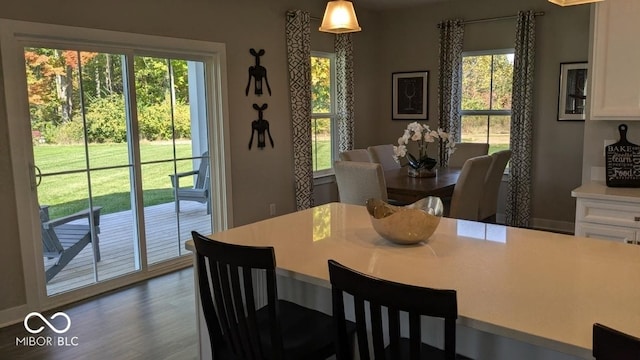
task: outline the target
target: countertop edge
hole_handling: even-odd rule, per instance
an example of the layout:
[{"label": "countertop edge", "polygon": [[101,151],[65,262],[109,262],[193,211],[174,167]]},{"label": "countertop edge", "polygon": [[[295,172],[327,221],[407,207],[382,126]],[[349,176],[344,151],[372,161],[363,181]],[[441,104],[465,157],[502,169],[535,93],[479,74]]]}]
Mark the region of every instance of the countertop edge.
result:
[{"label": "countertop edge", "polygon": [[636,203],[640,203],[640,188],[629,188],[607,187],[604,182],[598,181],[594,181],[586,183],[571,191],[571,197],[604,200],[612,200]]}]

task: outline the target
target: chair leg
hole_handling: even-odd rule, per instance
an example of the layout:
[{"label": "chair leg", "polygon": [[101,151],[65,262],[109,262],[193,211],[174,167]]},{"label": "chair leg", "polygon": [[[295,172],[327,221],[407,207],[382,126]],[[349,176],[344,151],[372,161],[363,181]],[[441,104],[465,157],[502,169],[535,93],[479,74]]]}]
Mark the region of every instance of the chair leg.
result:
[{"label": "chair leg", "polygon": [[95,240],[94,255],[95,260],[96,258],[96,262],[102,261],[101,260],[101,256],[99,244],[99,239],[97,234],[95,234]]},{"label": "chair leg", "polygon": [[180,200],[178,199],[176,199],[175,202],[175,209],[176,213],[179,213],[180,211],[180,202],[179,204]]}]

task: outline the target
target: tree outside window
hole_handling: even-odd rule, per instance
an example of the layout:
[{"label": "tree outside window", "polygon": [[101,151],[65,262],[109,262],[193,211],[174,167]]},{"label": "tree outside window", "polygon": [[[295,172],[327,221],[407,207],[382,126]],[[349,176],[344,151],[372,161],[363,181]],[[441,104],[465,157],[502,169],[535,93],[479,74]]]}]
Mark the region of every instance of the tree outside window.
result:
[{"label": "tree outside window", "polygon": [[511,111],[512,84],[514,56],[513,50],[499,50],[495,51],[463,53],[462,68],[461,125],[461,142],[490,143],[489,153],[495,152],[509,148]]},{"label": "tree outside window", "polygon": [[312,147],[312,160],[314,175],[321,176],[331,172],[336,153],[335,116],[335,55],[330,53],[312,52],[311,61],[311,104],[312,108],[311,125]]}]

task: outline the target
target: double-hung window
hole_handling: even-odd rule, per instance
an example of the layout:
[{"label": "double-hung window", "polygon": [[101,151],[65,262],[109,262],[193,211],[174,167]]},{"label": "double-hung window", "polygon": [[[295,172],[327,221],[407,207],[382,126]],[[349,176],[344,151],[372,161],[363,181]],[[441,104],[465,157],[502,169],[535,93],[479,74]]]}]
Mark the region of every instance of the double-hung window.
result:
[{"label": "double-hung window", "polygon": [[491,153],[509,148],[511,111],[512,83],[514,58],[513,49],[463,53],[462,66],[461,121],[461,142],[490,143],[489,153]]},{"label": "double-hung window", "polygon": [[317,177],[332,174],[332,166],[337,154],[336,103],[336,95],[335,54],[331,53],[317,52],[312,52],[311,57],[311,105],[312,109],[311,122],[312,152],[313,175]]}]

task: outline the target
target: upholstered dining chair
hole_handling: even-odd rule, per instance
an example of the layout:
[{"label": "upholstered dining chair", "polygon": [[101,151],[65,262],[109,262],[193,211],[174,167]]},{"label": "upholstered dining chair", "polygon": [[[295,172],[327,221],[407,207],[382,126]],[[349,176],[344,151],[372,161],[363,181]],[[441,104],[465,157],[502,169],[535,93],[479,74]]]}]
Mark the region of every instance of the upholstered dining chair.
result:
[{"label": "upholstered dining chair", "polygon": [[492,160],[486,175],[485,177],[482,196],[480,200],[478,212],[478,220],[489,222],[495,222],[496,220],[498,194],[505,168],[511,156],[511,150],[501,150],[490,155]]},{"label": "upholstered dining chair", "polygon": [[640,359],[640,338],[635,337],[611,328],[598,323],[594,323],[593,328],[592,353],[596,360],[636,360]]},{"label": "upholstered dining chair", "polygon": [[[352,295],[355,315],[358,353],[360,359],[469,359],[456,353],[457,294],[455,290],[420,287],[388,281],[355,271],[333,260],[328,260],[329,274],[332,290],[332,299],[333,315],[336,321],[337,343],[337,360],[351,359],[351,335],[345,325],[345,294]],[[444,345],[442,349],[421,342],[421,317],[432,317],[444,319]],[[400,330],[400,318],[403,313],[408,314],[409,326],[409,337],[402,337]],[[388,345],[385,345],[383,333],[388,330]],[[388,319],[388,329],[383,329],[385,314]],[[367,313],[371,319],[367,328]],[[373,348],[373,357],[369,354]],[[373,335],[368,337],[368,331]]]},{"label": "upholstered dining chair", "polygon": [[384,201],[388,200],[384,173],[381,165],[376,163],[349,161],[336,161],[334,164],[334,169],[340,202],[358,205],[365,205],[367,199],[372,198],[380,199]]},{"label": "upholstered dining chair", "polygon": [[[325,359],[335,354],[335,328],[333,317],[288,301],[278,299],[276,277],[276,261],[273,247],[256,247],[231,244],[215,241],[193,231],[192,235],[196,250],[196,263],[201,302],[209,336],[214,359],[261,359]],[[353,323],[348,323],[346,332],[352,334],[356,331]],[[265,299],[266,303],[263,307],[257,299]],[[265,281],[260,286],[258,278]]]},{"label": "upholstered dining chair", "polygon": [[488,155],[469,158],[463,165],[452,195],[448,212],[444,211],[446,216],[453,218],[478,221],[479,204],[483,195],[485,180],[492,158]]},{"label": "upholstered dining chair", "polygon": [[381,164],[384,171],[400,168],[402,166],[397,162],[395,161],[394,157],[393,144],[385,144],[381,145],[369,146],[367,149],[369,153],[372,162]]},{"label": "upholstered dining chair", "polygon": [[465,161],[471,158],[488,154],[489,147],[489,143],[468,143],[463,142],[455,144],[455,151],[449,155],[448,164],[449,167],[455,167],[460,168],[464,165]]},{"label": "upholstered dining chair", "polygon": [[369,152],[365,149],[354,149],[350,150],[344,151],[339,154],[339,159],[343,161],[350,161],[367,162],[371,162]]}]

